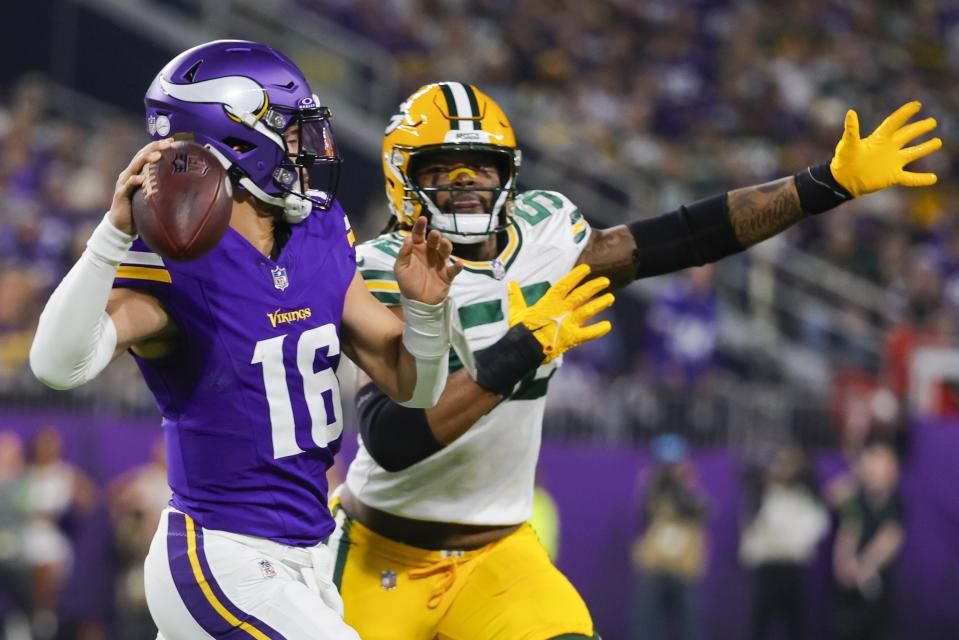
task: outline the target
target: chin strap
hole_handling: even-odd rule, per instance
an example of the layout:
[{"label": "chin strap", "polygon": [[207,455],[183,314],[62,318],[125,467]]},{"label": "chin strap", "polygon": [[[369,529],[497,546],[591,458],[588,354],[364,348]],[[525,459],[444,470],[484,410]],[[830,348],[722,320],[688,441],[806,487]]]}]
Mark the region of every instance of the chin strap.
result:
[{"label": "chin strap", "polygon": [[474,244],[486,241],[495,225],[493,214],[447,214],[439,212],[435,206],[431,206],[430,224],[431,228],[439,230],[443,235],[451,241],[460,244]]},{"label": "chin strap", "polygon": [[311,213],[313,209],[313,203],[309,200],[293,193],[287,193],[284,197],[272,196],[265,192],[249,178],[245,176],[238,179],[239,184],[248,190],[260,201],[283,208],[285,222],[296,224],[304,221]]},{"label": "chin strap", "polygon": [[[312,201],[292,193],[287,193],[284,197],[274,196],[266,193],[248,177],[241,174],[237,182],[259,200],[267,204],[279,207],[283,210],[285,221],[291,224],[297,224],[304,221],[311,214],[313,207]],[[218,159],[225,170],[229,172],[235,165],[224,155],[208,143],[205,147]]]},{"label": "chin strap", "polygon": [[439,210],[434,201],[422,190],[410,184],[429,213],[430,217],[430,227],[439,231],[452,242],[460,244],[477,244],[485,241],[496,229],[499,215],[506,203],[514,181],[510,179],[501,189],[496,201],[492,205],[490,214],[465,214],[445,213]]}]

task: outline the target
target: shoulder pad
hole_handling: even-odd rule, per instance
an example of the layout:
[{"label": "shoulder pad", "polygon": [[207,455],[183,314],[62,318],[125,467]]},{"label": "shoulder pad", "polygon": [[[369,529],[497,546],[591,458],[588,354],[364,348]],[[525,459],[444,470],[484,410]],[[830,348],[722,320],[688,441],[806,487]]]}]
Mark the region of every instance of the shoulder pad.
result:
[{"label": "shoulder pad", "polygon": [[571,237],[574,245],[580,245],[588,235],[589,227],[583,215],[575,204],[563,194],[552,191],[532,190],[521,193],[515,200],[513,215],[517,223],[530,230],[533,234],[546,235],[558,234]]},{"label": "shoulder pad", "polygon": [[357,246],[357,266],[370,292],[378,299],[385,304],[393,306],[399,304],[399,288],[393,269],[396,257],[403,241],[403,236],[395,232],[380,236]]}]

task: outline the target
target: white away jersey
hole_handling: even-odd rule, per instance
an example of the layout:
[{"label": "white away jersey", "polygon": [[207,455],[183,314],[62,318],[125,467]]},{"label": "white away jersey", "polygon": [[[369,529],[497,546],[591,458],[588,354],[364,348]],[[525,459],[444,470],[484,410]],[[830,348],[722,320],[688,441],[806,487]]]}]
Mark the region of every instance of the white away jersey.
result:
[{"label": "white away jersey", "polygon": [[[362,445],[348,471],[346,481],[350,491],[368,505],[387,512],[414,519],[488,525],[521,523],[531,517],[535,469],[541,443],[541,428],[549,380],[563,359],[557,358],[520,382],[511,396],[478,421],[458,440],[426,459],[400,472],[387,472],[376,463]],[[590,227],[574,204],[557,192],[530,191],[521,194],[515,199],[514,223],[507,231],[508,241],[498,256],[489,262],[464,261],[464,270],[452,284],[450,294],[456,302],[462,327],[474,353],[498,341],[508,330],[507,281],[518,280],[528,305],[534,304],[549,287],[573,268],[590,235]],[[357,246],[357,264],[371,293],[387,305],[399,305],[399,290],[392,268],[405,232],[393,232]],[[450,373],[462,366],[455,354],[451,354]]]}]

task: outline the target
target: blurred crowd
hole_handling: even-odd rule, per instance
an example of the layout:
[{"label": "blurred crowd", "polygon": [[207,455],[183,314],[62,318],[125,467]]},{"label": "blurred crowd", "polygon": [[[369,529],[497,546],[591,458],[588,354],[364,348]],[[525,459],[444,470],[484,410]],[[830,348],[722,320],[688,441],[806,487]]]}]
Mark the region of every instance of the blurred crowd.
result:
[{"label": "blurred crowd", "polygon": [[[880,640],[893,637],[897,598],[892,580],[904,540],[904,510],[899,489],[900,457],[893,443],[876,438],[866,443],[848,471],[821,489],[807,457],[799,447],[785,447],[744,469],[739,538],[739,563],[752,579],[751,624],[742,637],[757,640],[777,638],[835,637],[839,640]],[[631,638],[697,640],[704,637],[703,582],[708,566],[710,504],[697,480],[696,464],[687,454],[686,440],[675,434],[664,434],[652,442],[653,464],[641,473],[640,530],[630,551],[634,576],[634,604]],[[830,632],[810,635],[806,627],[809,617],[810,585],[816,590],[835,590],[834,611],[828,613]],[[835,512],[836,530],[831,549],[831,579],[818,582],[813,570],[832,526],[830,511]],[[728,583],[723,590],[734,591]]]},{"label": "blurred crowd", "polygon": [[[423,82],[454,78],[474,82],[501,102],[516,123],[521,143],[576,167],[583,156],[612,193],[619,189],[654,213],[711,193],[784,175],[826,159],[839,134],[845,107],[855,105],[867,130],[899,104],[918,97],[939,121],[946,149],[923,164],[944,178],[935,189],[897,189],[859,200],[791,229],[783,238],[721,265],[718,274],[733,272],[745,291],[767,288],[778,306],[768,314],[754,299],[725,298],[751,318],[771,315],[777,331],[813,353],[828,354],[832,369],[817,375],[820,396],[828,388],[834,422],[859,443],[875,420],[895,422],[910,391],[910,365],[917,348],[955,349],[959,303],[959,224],[951,210],[957,194],[948,170],[956,161],[957,95],[947,80],[959,59],[959,3],[952,0],[902,2],[811,1],[783,11],[777,5],[730,0],[559,2],[552,0],[313,0],[299,4],[386,48],[397,62],[401,95]],[[85,238],[109,204],[116,175],[144,138],[137,120],[98,108],[63,112],[41,78],[25,77],[0,100],[0,393],[37,392],[24,364],[41,302],[82,249]],[[732,320],[721,312],[717,274],[708,268],[665,280],[643,303],[620,301],[614,312],[620,326],[634,327],[629,336],[619,332],[571,357],[567,380],[584,378],[602,407],[633,396],[618,387],[646,389],[650,398],[665,397],[658,387],[676,391],[676,408],[652,407],[647,411],[675,419],[677,410],[695,419],[682,395],[692,388],[721,405],[754,397],[715,383],[717,371],[732,380],[778,384],[785,375],[761,360],[778,347],[774,336],[747,356],[724,347],[722,338]],[[838,287],[820,290],[807,281],[792,282],[781,268],[795,263],[792,247],[876,286],[881,301],[870,306]],[[127,358],[89,395],[122,398],[121,404],[150,408]],[[952,384],[937,386],[933,412],[951,414],[959,407]],[[608,428],[631,434],[630,422],[649,422],[649,416],[623,405],[626,416]],[[809,406],[793,393],[779,404]],[[378,192],[379,177],[370,175],[370,193]]]},{"label": "blurred crowd", "polygon": [[[0,394],[11,398],[27,388],[37,393],[36,381],[30,379],[26,361],[36,323],[44,301],[85,247],[85,241],[109,207],[117,176],[144,138],[131,119],[96,110],[99,115],[90,121],[59,115],[56,97],[42,76],[27,75],[7,91],[0,109]],[[111,375],[111,384],[119,397],[130,392],[112,382],[129,376],[130,368],[121,366],[124,372]]]},{"label": "blurred crowd", "polygon": [[[939,173],[940,185],[926,190],[896,189],[859,200],[788,231],[784,239],[745,259],[768,269],[740,269],[743,289],[766,286],[776,301],[775,330],[832,361],[837,384],[835,411],[869,414],[856,408],[889,391],[901,402],[907,395],[909,361],[916,348],[955,348],[959,305],[959,223],[954,212],[958,186],[948,176],[959,158],[957,100],[952,81],[959,58],[959,4],[954,0],[881,1],[815,0],[790,7],[737,0],[672,0],[583,2],[547,0],[324,0],[300,3],[386,48],[399,63],[401,95],[427,81],[456,80],[472,82],[500,101],[517,126],[520,145],[559,159],[580,173],[584,163],[606,193],[616,193],[648,215],[712,193],[776,178],[827,160],[840,135],[846,108],[858,109],[865,136],[887,114],[908,100],[921,99],[925,114],[937,117],[945,150],[917,166]],[[845,286],[819,287],[829,274],[788,283],[793,247],[857,277]],[[717,331],[675,333],[668,324],[666,342],[684,342],[686,350],[706,352]],[[957,403],[948,384],[936,394],[935,412],[953,413]],[[858,283],[878,294],[870,304],[846,293]],[[656,337],[643,356],[663,358],[663,341]],[[673,368],[690,377],[689,360],[683,354]],[[659,316],[655,310],[646,320],[655,333]]]},{"label": "blurred crowd", "polygon": [[162,510],[170,499],[162,443],[155,443],[152,459],[120,476],[106,486],[98,487],[86,472],[65,459],[61,432],[56,425],[45,425],[26,440],[13,430],[0,431],[0,637],[10,640],[46,640],[71,638],[91,640],[119,637],[132,640],[155,638],[156,632],[148,613],[143,588],[143,562]]}]

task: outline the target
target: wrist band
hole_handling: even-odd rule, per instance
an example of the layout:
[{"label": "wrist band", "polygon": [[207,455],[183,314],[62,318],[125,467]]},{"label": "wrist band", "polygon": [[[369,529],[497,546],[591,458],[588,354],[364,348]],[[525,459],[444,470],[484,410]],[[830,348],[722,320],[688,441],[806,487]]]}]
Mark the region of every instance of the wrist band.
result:
[{"label": "wrist band", "polygon": [[795,183],[801,206],[806,213],[813,214],[821,213],[833,208],[853,198],[852,194],[836,181],[828,163],[810,167],[795,175]]},{"label": "wrist band", "polygon": [[402,340],[408,352],[416,358],[429,359],[436,359],[448,354],[450,346],[448,322],[449,308],[452,303],[449,298],[438,304],[428,304],[418,301],[409,299],[401,295],[400,302],[404,312],[405,325]]},{"label": "wrist band", "polygon": [[511,395],[515,386],[521,379],[539,366],[545,357],[542,345],[525,325],[518,324],[513,327],[496,343],[476,354],[475,358],[477,367],[476,383],[485,390],[504,397]]}]

